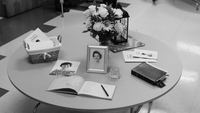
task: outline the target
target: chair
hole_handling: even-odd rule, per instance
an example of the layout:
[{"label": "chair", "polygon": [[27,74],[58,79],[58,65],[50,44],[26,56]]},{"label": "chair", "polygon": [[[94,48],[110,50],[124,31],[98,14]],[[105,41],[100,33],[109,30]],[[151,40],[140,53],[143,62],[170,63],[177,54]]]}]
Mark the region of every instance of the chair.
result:
[{"label": "chair", "polygon": [[60,0],[61,8],[61,17],[64,17],[64,13],[63,8],[64,0]]},{"label": "chair", "polygon": [[191,1],[195,2],[197,12],[199,9],[199,4],[197,0],[193,0]]}]

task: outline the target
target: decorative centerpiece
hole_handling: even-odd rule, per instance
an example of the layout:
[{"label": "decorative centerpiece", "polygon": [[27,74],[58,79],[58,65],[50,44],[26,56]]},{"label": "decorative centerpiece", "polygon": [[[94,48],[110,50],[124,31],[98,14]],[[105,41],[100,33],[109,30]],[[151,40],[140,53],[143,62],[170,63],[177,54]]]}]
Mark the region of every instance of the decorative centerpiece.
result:
[{"label": "decorative centerpiece", "polygon": [[125,10],[124,11],[119,3],[116,7],[117,8],[113,8],[104,4],[100,4],[100,6],[94,5],[90,5],[88,9],[83,13],[86,18],[86,22],[85,23],[87,28],[88,29],[83,32],[90,32],[90,35],[98,41],[100,42],[100,45],[108,45],[111,43],[113,44],[126,43],[128,38],[128,20],[129,16],[127,12]]}]

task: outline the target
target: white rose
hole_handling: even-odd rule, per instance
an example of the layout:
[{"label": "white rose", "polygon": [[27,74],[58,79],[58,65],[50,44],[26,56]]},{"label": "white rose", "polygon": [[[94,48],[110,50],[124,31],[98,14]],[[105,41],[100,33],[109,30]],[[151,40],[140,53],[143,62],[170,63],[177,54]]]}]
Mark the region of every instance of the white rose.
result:
[{"label": "white rose", "polygon": [[100,7],[102,7],[106,8],[108,6],[104,4],[100,4]]},{"label": "white rose", "polygon": [[121,18],[123,14],[123,13],[121,9],[113,9],[114,11],[114,15],[115,13],[116,17]]},{"label": "white rose", "polygon": [[91,26],[92,25],[91,22],[91,18],[87,18],[85,23],[87,28]]},{"label": "white rose", "polygon": [[90,10],[87,10],[83,12],[83,15],[86,17],[84,18],[88,18],[91,14]]},{"label": "white rose", "polygon": [[92,13],[93,16],[98,16],[99,14],[99,13],[95,11],[95,12]]},{"label": "white rose", "polygon": [[123,32],[124,28],[124,26],[119,22],[118,21],[115,25],[115,28],[118,33],[119,33]]},{"label": "white rose", "polygon": [[96,6],[95,5],[91,5],[87,8],[89,8],[90,12],[92,12],[92,13],[96,11]]},{"label": "white rose", "polygon": [[102,23],[98,22],[94,24],[93,29],[96,31],[101,31],[102,29]]},{"label": "white rose", "polygon": [[101,17],[105,18],[108,14],[108,13],[107,9],[103,7],[99,7],[98,9],[98,13],[99,13]]}]

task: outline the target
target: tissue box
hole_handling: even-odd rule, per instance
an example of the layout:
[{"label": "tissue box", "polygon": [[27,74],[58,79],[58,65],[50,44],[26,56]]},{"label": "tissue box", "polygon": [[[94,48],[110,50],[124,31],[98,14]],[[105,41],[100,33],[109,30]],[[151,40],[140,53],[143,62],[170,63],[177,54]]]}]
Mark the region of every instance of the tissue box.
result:
[{"label": "tissue box", "polygon": [[[50,39],[48,40],[36,42],[30,42],[26,41],[26,40],[25,38],[24,43],[25,51],[26,49],[28,56],[29,54],[29,61],[34,64],[39,63],[41,63],[53,61],[57,60],[61,46],[62,45],[61,42],[62,37],[59,35],[60,36],[51,37],[47,37]],[[52,41],[51,43],[48,41]],[[45,44],[46,46],[46,47],[44,46]],[[54,44],[52,45],[49,44]],[[50,45],[47,45],[48,44]]]}]

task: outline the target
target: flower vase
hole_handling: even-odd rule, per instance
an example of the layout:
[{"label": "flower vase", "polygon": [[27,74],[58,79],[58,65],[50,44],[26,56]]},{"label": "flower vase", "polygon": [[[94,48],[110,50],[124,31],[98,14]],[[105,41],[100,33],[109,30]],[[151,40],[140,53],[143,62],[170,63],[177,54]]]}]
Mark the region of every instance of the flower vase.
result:
[{"label": "flower vase", "polygon": [[103,41],[99,43],[101,44],[99,45],[104,46],[109,46],[109,42],[107,41]]},{"label": "flower vase", "polygon": [[105,46],[109,46],[110,42],[110,39],[112,39],[107,37],[109,36],[99,36],[99,39],[100,45]]},{"label": "flower vase", "polygon": [[110,44],[111,44],[110,40],[106,40],[108,41],[103,41],[98,44],[101,46],[108,46],[108,60],[109,58],[110,48]]}]

